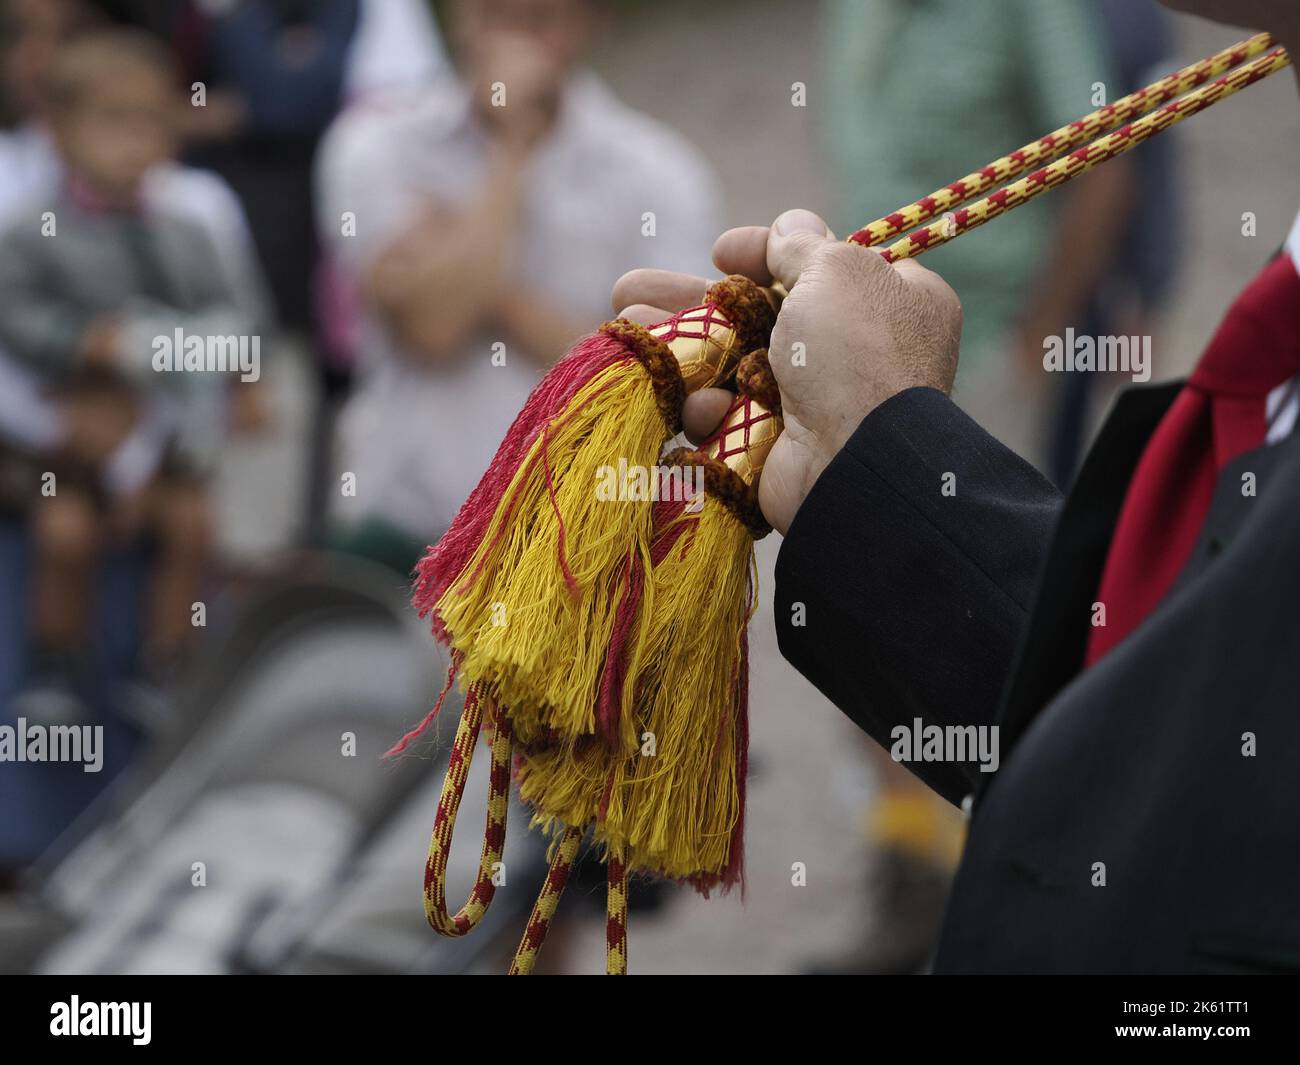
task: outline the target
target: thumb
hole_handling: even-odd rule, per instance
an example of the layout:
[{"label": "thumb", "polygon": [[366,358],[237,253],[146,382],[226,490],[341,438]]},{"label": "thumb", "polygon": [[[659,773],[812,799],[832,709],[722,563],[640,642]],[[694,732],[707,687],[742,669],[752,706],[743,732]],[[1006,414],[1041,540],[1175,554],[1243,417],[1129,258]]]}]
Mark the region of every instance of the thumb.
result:
[{"label": "thumb", "polygon": [[804,270],[821,247],[834,239],[825,222],[813,212],[802,209],[792,209],[781,214],[772,225],[767,244],[767,265],[772,276],[789,290],[796,284]]}]

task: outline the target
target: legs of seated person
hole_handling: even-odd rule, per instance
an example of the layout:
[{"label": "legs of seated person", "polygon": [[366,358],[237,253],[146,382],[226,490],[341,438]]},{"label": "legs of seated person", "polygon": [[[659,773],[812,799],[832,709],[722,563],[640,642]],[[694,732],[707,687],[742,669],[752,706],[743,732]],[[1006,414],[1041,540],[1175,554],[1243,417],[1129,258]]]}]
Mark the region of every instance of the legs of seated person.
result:
[{"label": "legs of seated person", "polygon": [[199,599],[212,548],[214,524],[206,489],[191,479],[159,475],[138,496],[111,500],[106,511],[86,492],[60,478],[54,496],[40,497],[31,510],[35,560],[31,591],[32,630],[37,654],[68,660],[82,657],[90,635],[96,564],[110,542],[128,542],[145,533],[157,544],[157,556],[151,575],[143,657],[147,669],[166,668],[187,651],[193,639],[192,606]]},{"label": "legs of seated person", "polygon": [[149,614],[147,618],[145,656],[147,666],[160,670],[171,665],[189,650],[196,632],[192,619],[193,604],[200,600],[204,579],[211,555],[214,536],[214,519],[207,491],[201,484],[186,478],[160,477],[148,489],[145,520],[158,548],[150,592]]},{"label": "legs of seated person", "polygon": [[58,486],[55,495],[40,498],[31,511],[35,561],[31,591],[33,636],[38,651],[64,653],[75,656],[82,651],[88,638],[94,567],[103,545],[103,518],[89,495],[71,486]]}]

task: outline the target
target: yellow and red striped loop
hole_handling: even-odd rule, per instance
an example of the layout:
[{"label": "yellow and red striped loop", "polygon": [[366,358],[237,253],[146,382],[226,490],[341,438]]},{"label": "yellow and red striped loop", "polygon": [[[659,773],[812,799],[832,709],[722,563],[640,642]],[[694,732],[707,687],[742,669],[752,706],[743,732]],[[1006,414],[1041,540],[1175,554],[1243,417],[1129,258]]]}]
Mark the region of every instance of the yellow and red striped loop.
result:
[{"label": "yellow and red striped loop", "polygon": [[[570,876],[582,837],[582,830],[569,827],[555,843],[548,874],[533,909],[509,971],[509,975],[527,975],[531,974]],[[607,858],[607,918],[606,923],[607,975],[627,975],[627,868],[622,856],[611,851]]]},{"label": "yellow and red striped loop", "polygon": [[607,858],[607,914],[606,931],[607,953],[607,975],[627,975],[627,868],[622,856],[611,852]]},{"label": "yellow and red striped loop", "polygon": [[428,922],[439,934],[450,937],[462,937],[475,927],[487,911],[496,890],[494,876],[501,863],[506,831],[510,779],[511,737],[508,718],[493,709],[493,735],[488,803],[483,846],[477,878],[466,903],[455,915],[449,914],[446,902],[446,876],[456,819],[483,719],[485,703],[492,704],[475,684],[468,692],[450,757],[432,831],[424,882],[424,908]]},{"label": "yellow and red striped loop", "polygon": [[[512,741],[508,718],[477,685],[470,686],[449,759],[432,832],[425,873],[424,898],[426,918],[435,931],[447,937],[465,936],[483,919],[496,893],[495,875],[502,860],[508,811]],[[491,713],[493,729],[488,806],[484,838],[477,879],[465,905],[453,916],[446,906],[446,878],[455,824],[486,709]],[[582,837],[582,829],[570,827],[555,842],[548,872],[509,971],[512,976],[531,973],[569,879]],[[611,853],[608,859],[607,974],[626,975],[627,871],[622,857]]]}]

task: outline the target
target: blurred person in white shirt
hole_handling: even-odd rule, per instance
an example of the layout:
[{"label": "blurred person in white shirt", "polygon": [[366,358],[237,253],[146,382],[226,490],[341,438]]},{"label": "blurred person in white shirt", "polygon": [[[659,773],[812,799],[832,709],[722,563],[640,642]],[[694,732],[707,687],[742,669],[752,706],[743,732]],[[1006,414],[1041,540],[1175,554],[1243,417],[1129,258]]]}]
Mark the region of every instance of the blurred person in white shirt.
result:
[{"label": "blurred person in white shirt", "polygon": [[355,392],[341,413],[337,469],[356,476],[355,496],[337,492],[333,517],[363,539],[353,548],[409,566],[422,546],[441,533],[478,480],[530,389],[571,344],[609,316],[604,294],[614,279],[636,264],[708,273],[717,199],[713,174],[696,151],[672,130],[619,102],[581,60],[604,20],[597,0],[455,0],[448,11],[448,40],[457,70],[427,89],[371,101],[344,114],[327,137],[318,164],[321,235],[359,309],[353,324],[358,363]]}]

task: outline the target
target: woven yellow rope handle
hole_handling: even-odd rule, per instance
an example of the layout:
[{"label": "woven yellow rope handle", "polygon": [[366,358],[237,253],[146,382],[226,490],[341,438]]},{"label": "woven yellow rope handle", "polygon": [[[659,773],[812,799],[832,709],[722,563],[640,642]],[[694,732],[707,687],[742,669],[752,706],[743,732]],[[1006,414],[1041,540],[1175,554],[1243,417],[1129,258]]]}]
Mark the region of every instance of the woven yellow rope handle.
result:
[{"label": "woven yellow rope handle", "polygon": [[986,166],[860,229],[847,239],[870,248],[915,227],[999,185],[1084,144],[1093,138],[1174,99],[1275,46],[1272,36],[1264,32],[1189,65],[991,162]]},{"label": "woven yellow rope handle", "polygon": [[978,201],[902,238],[881,252],[887,261],[913,258],[1037,197],[1050,189],[1069,181],[1099,164],[1126,152],[1151,137],[1289,65],[1291,60],[1284,48],[1278,48],[1079,149]]}]

